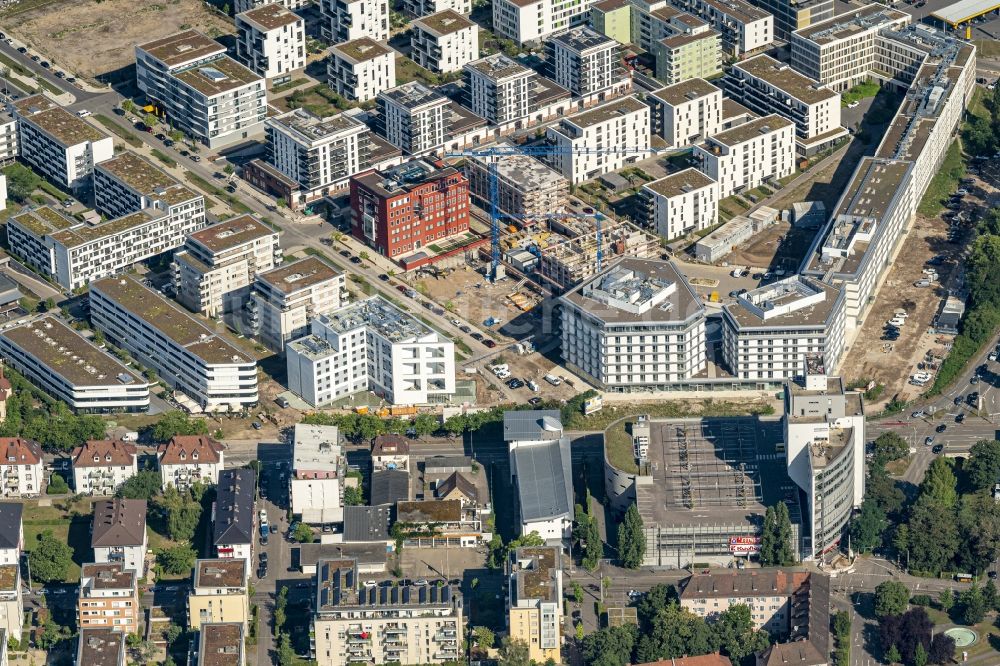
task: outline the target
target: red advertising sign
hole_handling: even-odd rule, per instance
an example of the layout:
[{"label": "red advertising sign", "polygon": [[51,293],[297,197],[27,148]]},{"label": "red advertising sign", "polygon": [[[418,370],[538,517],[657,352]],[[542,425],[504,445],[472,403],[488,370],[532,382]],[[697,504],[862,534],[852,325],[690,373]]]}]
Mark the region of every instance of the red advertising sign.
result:
[{"label": "red advertising sign", "polygon": [[750,536],[734,536],[729,538],[729,550],[734,555],[744,556],[759,553],[761,541],[760,537]]}]

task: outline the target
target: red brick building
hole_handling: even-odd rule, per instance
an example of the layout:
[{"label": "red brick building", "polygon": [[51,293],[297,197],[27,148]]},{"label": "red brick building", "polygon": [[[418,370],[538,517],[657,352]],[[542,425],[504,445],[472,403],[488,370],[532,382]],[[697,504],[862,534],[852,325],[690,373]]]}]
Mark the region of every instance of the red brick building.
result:
[{"label": "red brick building", "polygon": [[384,171],[369,171],[352,177],[350,183],[350,196],[352,212],[352,234],[384,256],[397,260],[433,243],[437,243],[469,230],[470,212],[469,184],[463,173],[440,162],[423,159],[417,159]]}]

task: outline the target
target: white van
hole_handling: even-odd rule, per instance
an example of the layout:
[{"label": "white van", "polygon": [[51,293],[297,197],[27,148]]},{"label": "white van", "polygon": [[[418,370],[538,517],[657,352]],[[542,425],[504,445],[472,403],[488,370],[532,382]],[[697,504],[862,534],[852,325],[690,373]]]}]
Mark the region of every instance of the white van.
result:
[{"label": "white van", "polygon": [[557,386],[561,384],[562,380],[561,378],[551,374],[544,375],[545,380],[553,386]]}]

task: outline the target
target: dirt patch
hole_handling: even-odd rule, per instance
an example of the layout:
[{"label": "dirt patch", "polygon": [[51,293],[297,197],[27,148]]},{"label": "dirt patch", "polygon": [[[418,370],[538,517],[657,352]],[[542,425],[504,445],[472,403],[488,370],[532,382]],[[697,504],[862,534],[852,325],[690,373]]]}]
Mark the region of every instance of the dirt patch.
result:
[{"label": "dirt patch", "polygon": [[24,2],[0,13],[0,18],[6,30],[47,56],[50,61],[80,76],[91,78],[128,67],[134,63],[134,45],[160,38],[192,27],[214,38],[234,33],[234,26],[196,0],[164,0],[148,4],[138,4],[125,0],[105,0],[101,2]]},{"label": "dirt patch", "polygon": [[[879,402],[870,406],[873,410],[882,407],[895,397],[905,400],[913,399],[925,390],[907,383],[910,375],[918,371],[917,364],[923,361],[927,351],[935,350],[942,354],[951,337],[936,335],[931,330],[932,322],[948,289],[955,286],[959,277],[960,245],[946,242],[947,226],[943,219],[918,217],[907,235],[883,285],[841,367],[840,374],[850,381],[862,378],[873,379],[886,387]],[[922,271],[927,261],[939,253],[948,259],[938,268],[941,281],[928,288],[916,288],[913,283],[924,277]],[[881,340],[884,327],[897,308],[906,309],[908,316],[897,341],[891,342]]]},{"label": "dirt patch", "polygon": [[750,243],[734,251],[725,260],[731,265],[742,265],[770,270],[781,269],[791,272],[796,271],[801,264],[816,234],[820,232],[820,228],[792,227],[791,223],[779,221],[755,235]]}]

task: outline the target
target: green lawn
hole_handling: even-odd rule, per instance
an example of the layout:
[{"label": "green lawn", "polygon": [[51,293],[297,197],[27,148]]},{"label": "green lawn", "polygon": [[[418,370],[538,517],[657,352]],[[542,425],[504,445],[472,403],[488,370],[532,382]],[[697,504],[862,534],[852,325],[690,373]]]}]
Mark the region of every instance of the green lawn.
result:
[{"label": "green lawn", "polygon": [[[206,193],[214,195],[225,201],[233,211],[239,214],[251,214],[252,210],[232,195],[201,177],[191,172],[185,172],[185,177]],[[206,208],[210,208],[216,204],[206,197]]]},{"label": "green lawn", "polygon": [[123,128],[110,118],[102,114],[95,114],[94,118],[106,128],[131,146],[137,148],[141,146],[142,142],[137,136]]},{"label": "green lawn", "polygon": [[175,160],[171,157],[159,150],[159,149],[154,148],[150,151],[156,158],[165,164],[170,167],[175,167],[177,164]]},{"label": "green lawn", "polygon": [[875,97],[878,93],[880,89],[880,85],[876,82],[872,81],[866,81],[855,86],[846,92],[842,94],[842,106],[846,107],[849,104],[865,98]]},{"label": "green lawn", "polygon": [[272,87],[271,92],[275,94],[283,92],[299,86],[309,81],[308,79],[303,77],[304,78],[296,78],[286,83],[280,84]]},{"label": "green lawn", "polygon": [[917,212],[926,217],[934,217],[941,213],[950,195],[958,189],[960,179],[965,176],[965,163],[959,141],[955,141],[950,144],[941,166],[930,183],[918,207]]},{"label": "green lawn", "polygon": [[73,551],[73,562],[66,574],[66,582],[78,582],[81,564],[92,561],[92,551],[90,547],[90,531],[92,519],[92,498],[84,498],[72,506],[69,511],[63,509],[63,501],[58,501],[59,506],[38,506],[38,500],[25,502],[25,506],[23,523],[25,550],[30,553],[37,545],[39,536],[50,530],[56,538],[70,545]]},{"label": "green lawn", "polygon": [[627,420],[623,420],[609,428],[605,433],[605,442],[608,459],[613,466],[628,473],[638,473],[638,468],[634,456],[633,441],[626,428]]}]

